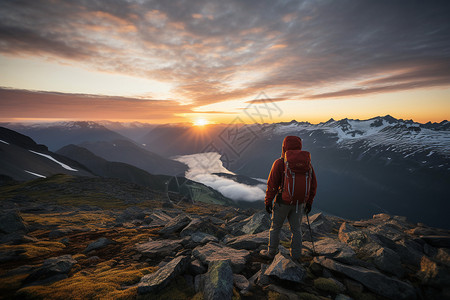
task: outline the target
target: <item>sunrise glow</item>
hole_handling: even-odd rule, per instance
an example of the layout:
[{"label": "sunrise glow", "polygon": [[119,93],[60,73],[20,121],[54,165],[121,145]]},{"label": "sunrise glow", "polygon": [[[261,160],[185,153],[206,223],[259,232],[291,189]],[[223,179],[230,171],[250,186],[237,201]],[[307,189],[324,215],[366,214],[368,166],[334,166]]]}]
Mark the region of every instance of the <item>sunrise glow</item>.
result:
[{"label": "sunrise glow", "polygon": [[193,123],[194,126],[204,126],[208,124],[209,124],[208,120],[201,118],[196,120]]}]

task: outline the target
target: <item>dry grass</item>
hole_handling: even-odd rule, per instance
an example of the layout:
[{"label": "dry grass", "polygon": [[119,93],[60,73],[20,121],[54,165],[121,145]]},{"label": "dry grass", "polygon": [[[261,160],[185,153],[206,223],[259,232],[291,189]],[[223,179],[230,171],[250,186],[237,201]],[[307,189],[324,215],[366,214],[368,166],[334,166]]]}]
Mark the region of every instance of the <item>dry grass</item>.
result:
[{"label": "dry grass", "polygon": [[133,267],[128,267],[120,269],[116,268],[112,269],[109,262],[105,262],[97,265],[97,268],[90,272],[86,271],[76,273],[71,277],[54,283],[47,286],[33,286],[22,288],[15,294],[19,297],[26,297],[40,299],[134,299],[137,294],[137,287],[125,288],[121,287],[136,284],[142,276],[154,272],[158,268],[151,267],[140,269]]},{"label": "dry grass", "polygon": [[23,251],[24,257],[29,259],[48,255],[54,252],[60,251],[66,247],[64,244],[58,242],[42,241],[38,241],[40,242],[22,244],[20,245],[0,245],[0,251]]}]

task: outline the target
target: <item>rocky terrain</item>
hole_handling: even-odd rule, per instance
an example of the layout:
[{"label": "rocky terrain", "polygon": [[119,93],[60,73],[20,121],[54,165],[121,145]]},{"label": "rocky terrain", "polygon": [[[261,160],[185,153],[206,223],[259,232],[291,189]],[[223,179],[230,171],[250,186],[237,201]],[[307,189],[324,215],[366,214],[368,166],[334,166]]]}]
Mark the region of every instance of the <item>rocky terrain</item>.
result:
[{"label": "rocky terrain", "polygon": [[[44,201],[30,197],[18,198],[1,197],[0,232],[0,298],[5,299],[340,299],[450,299],[450,231],[412,223],[403,217],[379,214],[370,219],[354,221],[318,214],[310,216],[314,247],[305,220],[303,220],[304,254],[300,262],[294,262],[289,256],[289,230],[286,223],[282,233],[282,241],[277,256],[271,261],[259,257],[259,251],[267,246],[270,222],[269,215],[263,211],[200,203],[193,204],[182,201],[173,204],[157,193],[140,194],[133,200],[136,191],[128,190],[128,198],[116,197],[112,205],[105,200],[108,195],[89,198],[83,202],[56,201],[60,194],[56,191]],[[1,194],[6,195],[11,186],[3,186]]]}]

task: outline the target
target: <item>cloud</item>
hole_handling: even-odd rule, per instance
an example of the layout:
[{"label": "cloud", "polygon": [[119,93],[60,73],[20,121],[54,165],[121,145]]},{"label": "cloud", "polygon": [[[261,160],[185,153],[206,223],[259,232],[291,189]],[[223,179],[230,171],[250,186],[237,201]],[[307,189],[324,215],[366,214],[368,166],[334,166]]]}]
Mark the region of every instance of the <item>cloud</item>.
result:
[{"label": "cloud", "polygon": [[[182,105],[175,101],[165,100],[150,100],[122,97],[115,97],[95,95],[74,94],[51,92],[41,92],[0,88],[0,118],[4,119],[8,119],[12,117],[19,118],[32,118],[36,119],[45,118],[60,118],[84,120],[95,120],[110,119],[155,121],[164,122],[166,117],[170,122],[177,118],[176,115],[181,113],[192,112],[190,106]],[[182,121],[183,117],[178,119]]]},{"label": "cloud", "polygon": [[185,175],[188,179],[202,183],[218,191],[225,196],[233,200],[256,201],[263,200],[265,196],[265,185],[263,184],[255,186],[251,186],[235,182],[235,181],[212,174],[213,173],[224,173],[235,174],[224,168],[220,159],[220,154],[215,152],[208,152],[189,155],[179,156],[174,159],[188,165],[189,169]]},{"label": "cloud", "polygon": [[[169,81],[176,83],[175,94],[196,106],[236,99],[248,99],[263,90],[276,99],[299,100],[382,92],[450,84],[450,24],[448,20],[450,5],[449,1],[435,1],[431,4],[425,1],[269,1],[207,1],[203,0],[181,1],[53,1],[49,0],[9,1],[0,1],[0,53],[11,55],[40,55],[64,62],[69,59],[80,65],[98,70]],[[236,85],[235,78],[237,73],[261,74],[261,76],[246,80],[244,85]],[[433,76],[430,66],[438,70],[438,76]]]}]

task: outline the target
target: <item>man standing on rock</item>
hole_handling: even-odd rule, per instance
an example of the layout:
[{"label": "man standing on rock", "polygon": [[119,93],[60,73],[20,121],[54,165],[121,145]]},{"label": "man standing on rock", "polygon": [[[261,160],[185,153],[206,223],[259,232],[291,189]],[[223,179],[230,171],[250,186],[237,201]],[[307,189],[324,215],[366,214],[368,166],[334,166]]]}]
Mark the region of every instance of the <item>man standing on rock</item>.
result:
[{"label": "man standing on rock", "polygon": [[317,190],[317,183],[315,173],[311,164],[310,153],[302,150],[302,140],[296,136],[287,136],[284,140],[282,146],[282,156],[274,162],[268,178],[265,202],[266,211],[270,214],[272,214],[268,249],[261,250],[260,255],[266,258],[273,259],[278,250],[280,231],[287,217],[292,235],[290,252],[291,256],[294,260],[298,260],[301,256],[302,242],[301,221],[303,212],[307,214],[311,211],[311,206]]}]

